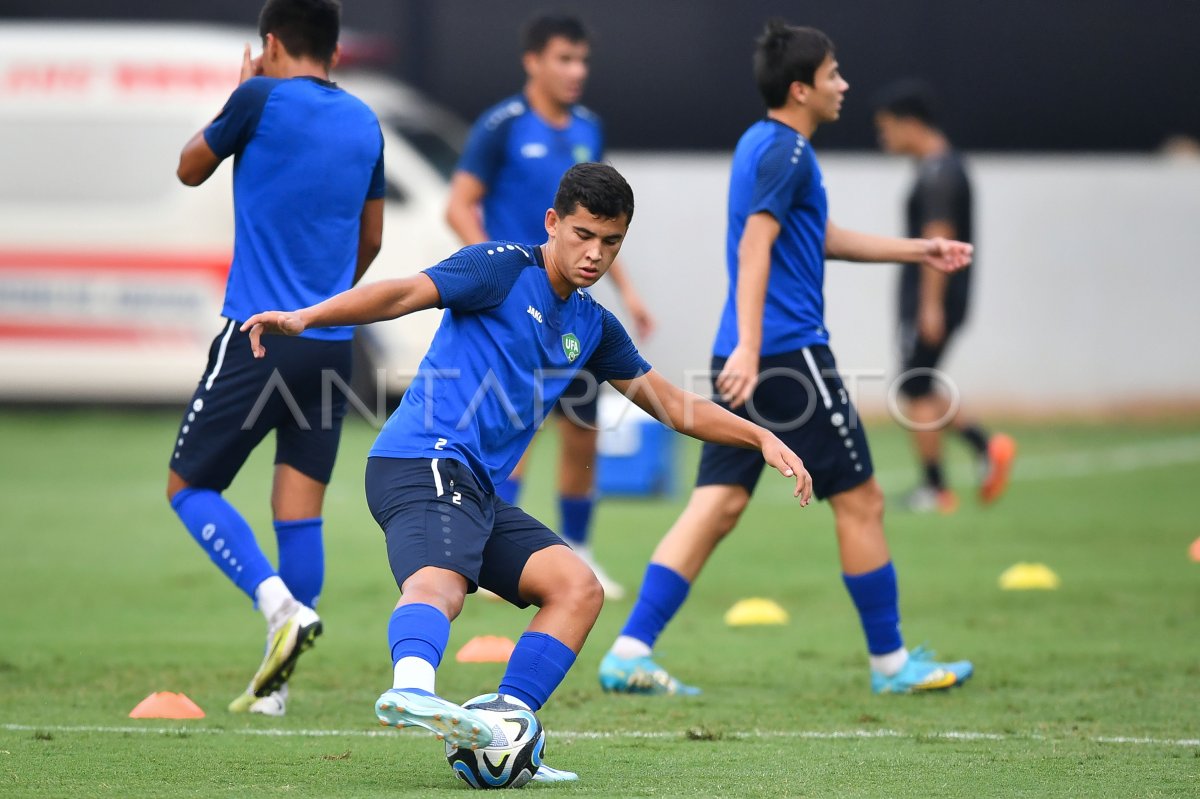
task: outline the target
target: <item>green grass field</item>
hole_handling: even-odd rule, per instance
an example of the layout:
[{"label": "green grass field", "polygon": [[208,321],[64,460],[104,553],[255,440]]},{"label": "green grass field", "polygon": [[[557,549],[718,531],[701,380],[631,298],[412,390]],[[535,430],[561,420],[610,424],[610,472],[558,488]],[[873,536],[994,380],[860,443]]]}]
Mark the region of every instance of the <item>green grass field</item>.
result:
[{"label": "green grass field", "polygon": [[[767,476],[739,531],[724,544],[658,648],[663,663],[706,693],[694,699],[605,696],[596,685],[595,668],[630,606],[629,600],[607,606],[576,667],[541,716],[549,731],[548,762],[582,773],[579,784],[526,788],[537,793],[588,796],[1158,797],[1200,795],[1200,569],[1186,553],[1200,529],[1195,503],[1200,479],[1200,419],[1121,425],[1014,426],[1022,451],[1015,484],[999,506],[983,511],[968,497],[954,517],[889,515],[889,536],[900,575],[904,629],[910,644],[929,642],[944,656],[974,659],[977,675],[966,687],[936,696],[876,697],[869,693],[861,633],[838,574],[830,513],[824,505],[801,511],[791,502],[785,481]],[[164,471],[177,421],[174,412],[3,411],[0,419],[0,797],[464,796],[432,737],[378,728],[371,703],[391,683],[384,628],[396,596],[379,533],[362,499],[363,458],[374,432],[360,421],[347,430],[326,513],[328,579],[321,608],[327,633],[299,665],[286,719],[232,716],[223,709],[258,665],[263,631],[260,618],[189,539],[163,498]],[[670,501],[606,501],[599,509],[595,549],[613,574],[634,590],[651,550],[685,499],[683,492]],[[519,635],[530,613],[472,599],[452,632],[450,653],[476,634]],[[259,451],[228,495],[271,543],[267,486],[271,451]],[[880,423],[870,430],[881,483],[892,494],[908,487],[910,457],[899,431]],[[196,722],[132,721],[127,712],[150,691],[184,691],[209,713]],[[439,675],[439,690],[458,701],[495,688],[502,666],[456,664],[449,656]],[[733,600],[769,596],[792,614],[786,627],[730,628],[721,619]],[[1017,561],[1044,561],[1063,578],[1058,591],[1003,592],[997,575]],[[525,507],[554,524],[551,440],[540,443]],[[691,476],[697,448],[682,446],[681,487]],[[965,493],[971,478],[963,458],[952,473]]]}]

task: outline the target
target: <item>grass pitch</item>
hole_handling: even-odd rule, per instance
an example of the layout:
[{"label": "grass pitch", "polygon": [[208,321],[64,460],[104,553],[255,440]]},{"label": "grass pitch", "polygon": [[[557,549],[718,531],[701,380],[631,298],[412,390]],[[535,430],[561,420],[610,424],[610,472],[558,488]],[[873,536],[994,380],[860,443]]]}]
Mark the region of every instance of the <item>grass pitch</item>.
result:
[{"label": "grass pitch", "polygon": [[[900,576],[904,630],[910,645],[927,641],[946,657],[974,659],[978,673],[963,690],[917,697],[874,697],[869,692],[860,629],[839,577],[829,508],[797,509],[783,479],[767,475],[740,528],[720,549],[658,647],[662,663],[706,693],[694,699],[605,696],[596,685],[594,670],[630,606],[630,599],[607,606],[577,665],[541,716],[549,731],[548,762],[581,773],[579,784],[526,788],[534,793],[589,796],[905,797],[1200,796],[1200,565],[1187,560],[1187,547],[1200,533],[1194,501],[1200,478],[1200,419],[1121,426],[1017,426],[1021,457],[1011,493],[995,508],[980,510],[970,498],[969,464],[960,456],[951,472],[966,501],[953,517],[888,514],[889,537]],[[0,796],[316,796],[375,797],[464,795],[432,737],[377,727],[371,703],[390,682],[384,626],[396,597],[380,534],[362,499],[363,458],[375,432],[360,421],[349,425],[326,509],[327,583],[321,607],[327,633],[298,667],[286,719],[232,716],[223,710],[258,665],[263,633],[260,618],[196,548],[162,496],[177,414],[0,411]],[[681,447],[680,494],[668,500],[608,500],[599,506],[594,546],[609,571],[634,592],[649,553],[684,501],[697,450],[687,443]],[[456,664],[450,656],[474,634],[519,635],[530,613],[472,599],[454,628],[438,688],[458,701],[495,688],[502,666]],[[270,446],[256,453],[229,494],[272,550],[268,498]],[[886,423],[869,429],[882,484],[893,495],[907,488],[913,476],[904,437]],[[209,713],[195,722],[134,721],[127,712],[150,691],[184,691]],[[792,614],[785,627],[728,628],[720,617],[736,598],[772,597]],[[523,505],[555,525],[551,435],[541,439]],[[1063,578],[1057,592],[1002,592],[995,581],[1018,560],[1046,562]]]}]

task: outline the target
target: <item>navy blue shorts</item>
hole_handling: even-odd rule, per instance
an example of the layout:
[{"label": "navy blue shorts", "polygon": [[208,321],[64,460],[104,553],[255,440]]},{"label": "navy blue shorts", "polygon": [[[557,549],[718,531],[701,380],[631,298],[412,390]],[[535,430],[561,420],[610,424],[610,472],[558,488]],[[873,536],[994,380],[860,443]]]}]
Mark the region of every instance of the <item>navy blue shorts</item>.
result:
[{"label": "navy blue shorts", "polygon": [[390,565],[398,588],[420,568],[431,566],[453,571],[468,579],[470,594],[480,585],[520,608],[530,604],[520,599],[519,580],[531,555],[550,546],[566,544],[552,531],[520,509],[481,489],[470,470],[457,459],[442,459],[370,457],[366,471],[366,491],[369,508],[385,536]]},{"label": "navy blue shorts", "polygon": [[252,356],[248,333],[239,332],[240,322],[229,321],[211,345],[208,363],[179,428],[170,467],[190,485],[222,491],[228,487],[254,448],[273,430],[276,435],[275,464],[285,464],[322,483],[328,483],[334,466],[347,397],[341,386],[350,384],[352,342],[273,336],[266,338],[266,356],[259,361]]},{"label": "navy blue shorts", "polygon": [[[858,486],[873,475],[872,461],[862,424],[838,374],[832,353],[827,346],[819,345],[788,353],[761,358],[759,381],[749,401],[732,412],[772,431],[801,458],[812,477],[814,496],[823,499]],[[703,447],[696,485],[741,485],[752,494],[765,464],[760,451],[707,443]],[[712,372],[714,379],[724,366],[725,357],[713,357]],[[716,398],[717,403],[728,409],[727,404]]]},{"label": "navy blue shorts", "polygon": [[598,410],[599,385],[593,376],[581,369],[578,374],[571,380],[566,389],[554,406],[552,412],[556,413],[577,426],[596,429]]}]

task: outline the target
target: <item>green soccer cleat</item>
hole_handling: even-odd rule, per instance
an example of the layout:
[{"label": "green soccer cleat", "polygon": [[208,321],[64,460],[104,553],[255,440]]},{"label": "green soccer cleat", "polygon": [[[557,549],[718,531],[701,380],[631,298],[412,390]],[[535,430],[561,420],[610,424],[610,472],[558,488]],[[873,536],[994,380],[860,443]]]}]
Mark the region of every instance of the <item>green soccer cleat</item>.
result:
[{"label": "green soccer cleat", "polygon": [[871,678],[872,691],[877,694],[908,694],[947,689],[963,683],[973,675],[973,664],[968,661],[960,661],[941,663],[933,660],[934,654],[920,646],[909,652],[909,657],[904,667],[896,674],[889,677],[872,669]]},{"label": "green soccer cleat", "polygon": [[599,679],[602,689],[607,692],[659,695],[693,696],[701,693],[701,689],[687,685],[674,678],[663,668],[657,664],[648,656],[633,658],[621,658],[610,652],[604,656],[599,669]]},{"label": "green soccer cleat", "polygon": [[493,733],[490,723],[481,715],[434,695],[392,688],[383,693],[375,703],[376,714],[381,724],[401,729],[411,726],[421,727],[435,734],[437,738],[454,747],[475,749],[488,746],[492,741]]}]

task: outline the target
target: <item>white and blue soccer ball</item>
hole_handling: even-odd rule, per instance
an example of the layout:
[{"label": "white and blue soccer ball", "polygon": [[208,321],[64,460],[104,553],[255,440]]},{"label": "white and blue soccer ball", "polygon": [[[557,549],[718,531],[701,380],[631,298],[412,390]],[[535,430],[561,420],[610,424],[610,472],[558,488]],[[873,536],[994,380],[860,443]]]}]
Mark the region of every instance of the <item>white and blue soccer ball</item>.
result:
[{"label": "white and blue soccer ball", "polygon": [[481,715],[490,723],[493,733],[492,742],[487,746],[474,749],[446,744],[447,760],[457,776],[475,789],[517,788],[523,786],[533,778],[541,764],[545,742],[544,728],[533,712],[505,695],[490,693],[468,700],[463,706]]}]

